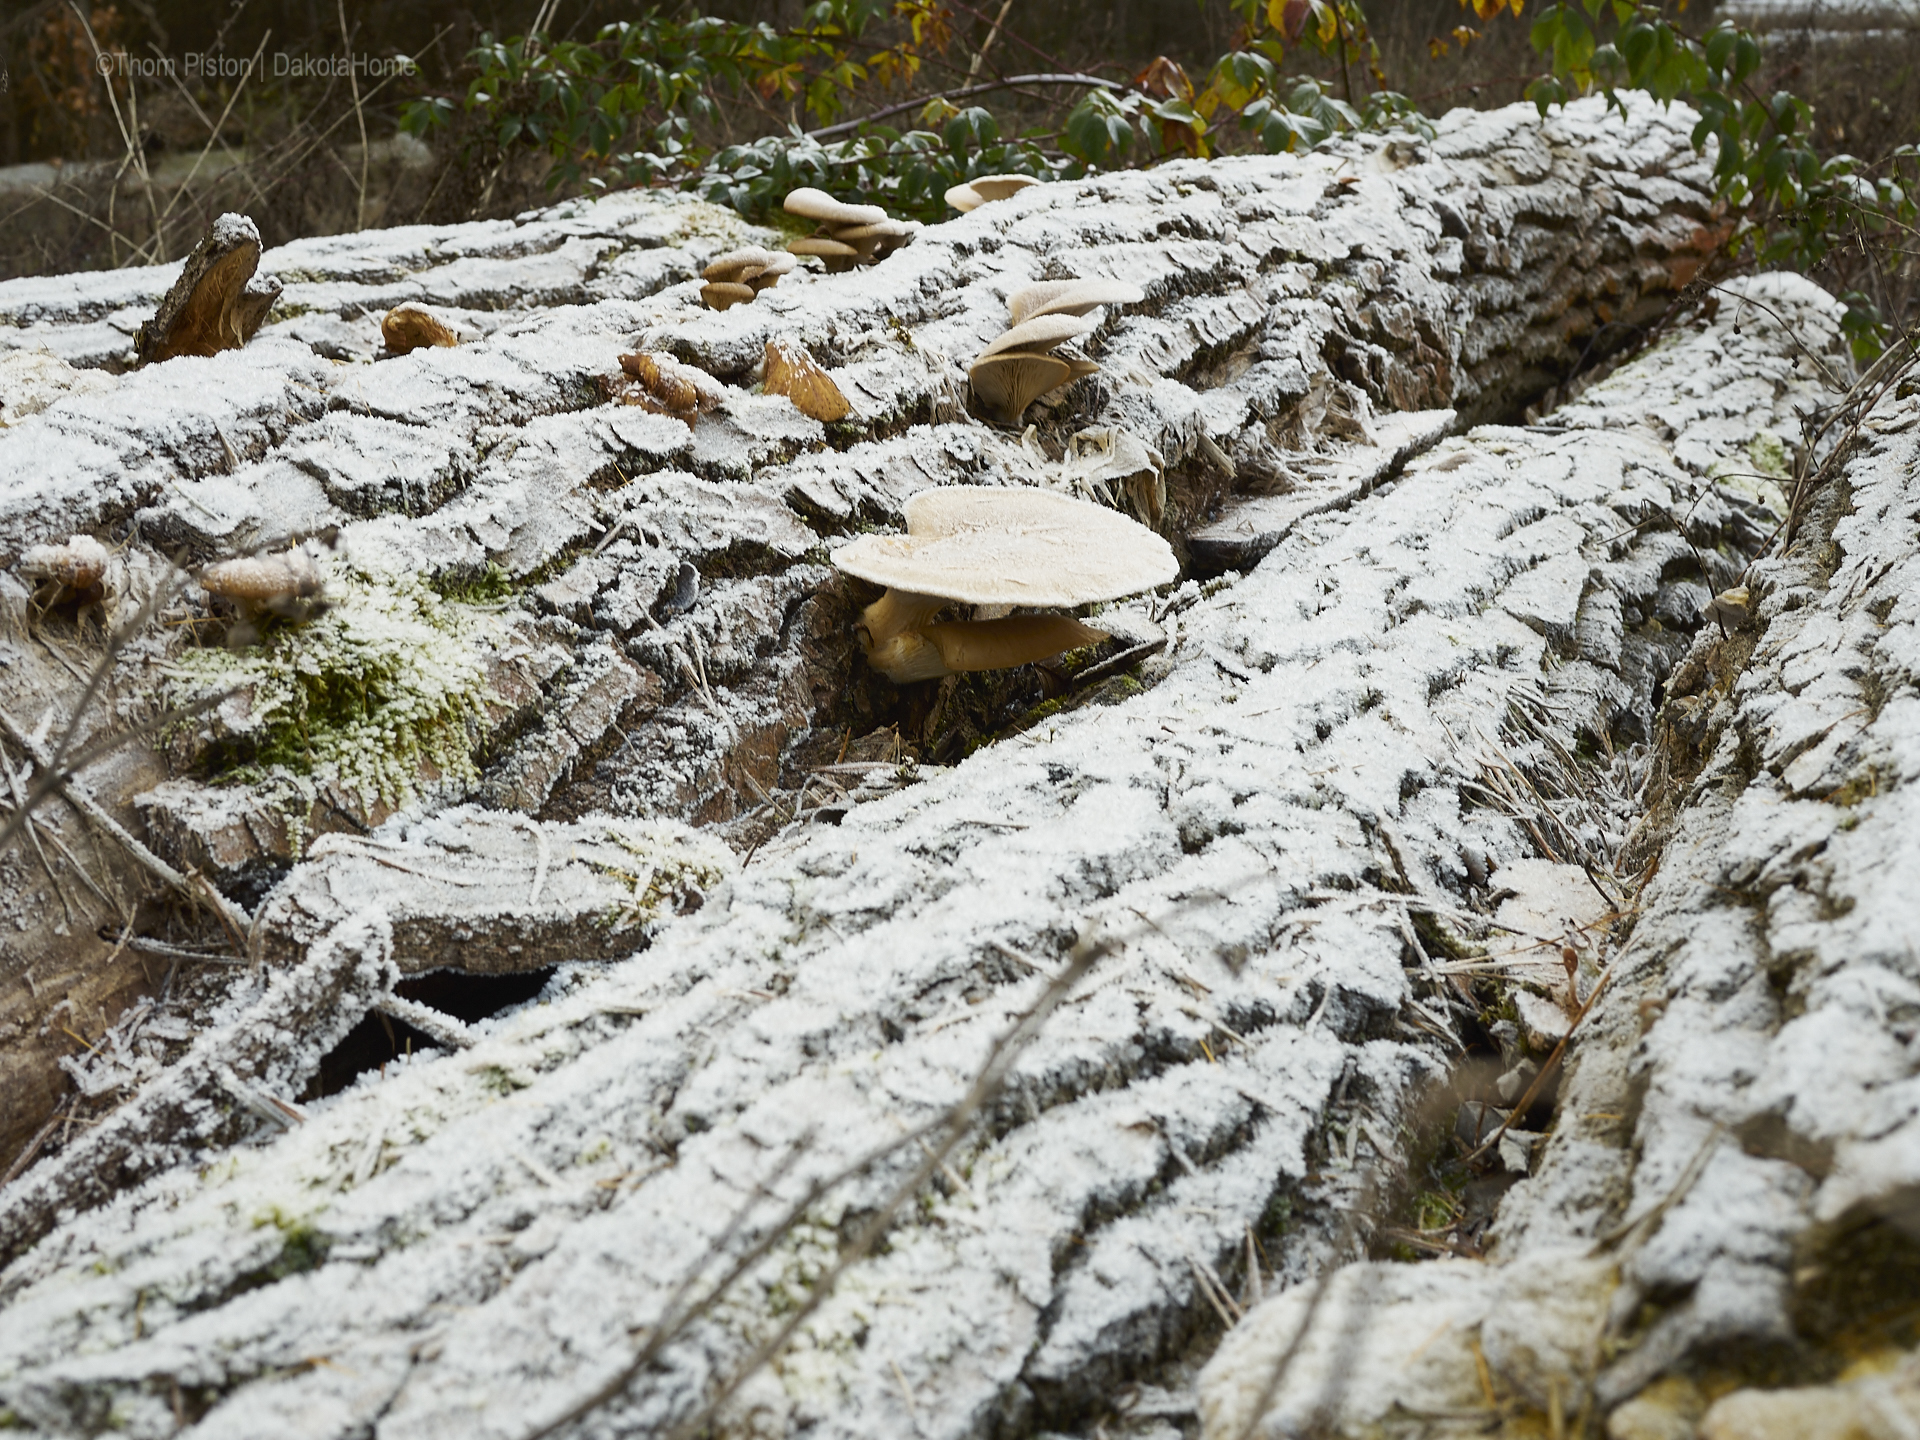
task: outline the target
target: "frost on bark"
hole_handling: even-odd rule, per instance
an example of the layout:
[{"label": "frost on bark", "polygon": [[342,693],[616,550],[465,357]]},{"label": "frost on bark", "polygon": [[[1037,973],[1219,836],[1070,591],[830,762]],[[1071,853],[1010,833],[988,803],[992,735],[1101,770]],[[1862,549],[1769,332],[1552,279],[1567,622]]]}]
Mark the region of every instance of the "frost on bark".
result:
[{"label": "frost on bark", "polygon": [[[493,729],[475,769],[364,839],[345,791],[213,789],[187,776],[136,791],[154,833],[237,891],[314,846],[258,907],[254,947],[274,963],[230,988],[187,1049],[106,1120],[0,1192],[0,1406],[41,1432],[236,1435],[526,1436],[620,1373],[689,1270],[713,1273],[810,1186],[947,1108],[1079,940],[1114,945],[1022,1056],[1009,1087],[887,1237],[723,1412],[726,1433],[986,1434],[1195,1414],[1180,1358],[1260,1289],[1308,1276],[1335,1248],[1368,1169],[1399,1167],[1460,1025],[1434,922],[1472,904],[1470,870],[1620,845],[1633,807],[1568,808],[1549,839],[1469,795],[1488,767],[1644,738],[1708,595],[1732,582],[1774,522],[1753,456],[1790,446],[1821,384],[1793,356],[1834,351],[1832,309],[1808,287],[1767,281],[1753,295],[1787,324],[1731,317],[1626,366],[1543,429],[1489,426],[1670,305],[1708,244],[1707,172],[1687,147],[1685,114],[1579,105],[1543,123],[1526,109],[1452,118],[1434,141],[1358,141],[1306,157],[1172,165],[988,204],[855,276],[799,277],[719,315],[682,284],[744,231],[706,208],[630,196],[507,225],[303,241],[264,258],[287,283],[281,314],[246,350],[150,367],[0,436],[0,549],[91,530],[202,558],[325,532],[379,593],[494,594],[465,615]],[[1108,494],[1153,516],[1182,551],[1253,568],[1119,608],[1166,648],[1091,697],[948,685],[930,705],[860,674],[845,630],[860,597],[824,564],[833,546],[932,483],[1069,485],[1101,456],[1147,454]],[[563,966],[541,997],[307,1107],[294,1103],[319,1056],[429,948],[565,950],[595,907],[629,905],[649,944],[625,960]],[[853,1229],[922,1158],[909,1148],[829,1189],[721,1301],[575,1433],[649,1433],[686,1416],[802,1301]],[[1091,339],[1105,372],[1059,393],[1018,437],[968,414],[963,366],[1005,323],[1009,288],[1069,275],[1118,275],[1148,292]],[[667,351],[730,387],[697,424],[602,403],[600,383],[632,349]],[[0,291],[21,326],[89,359],[122,296],[37,281]],[[750,387],[769,340],[805,347],[856,408],[831,428]],[[485,338],[365,366],[381,307],[424,298]],[[553,890],[504,944],[492,914],[545,864]],[[462,795],[536,819],[420,813]],[[122,662],[127,685],[177,659],[158,642]],[[709,827],[641,837],[629,827],[662,817]]]},{"label": "frost on bark", "polygon": [[[1913,1022],[1920,983],[1912,941],[1920,926],[1910,881],[1917,835],[1910,726],[1920,711],[1913,591],[1918,556],[1910,517],[1920,497],[1920,405],[1905,382],[1871,411],[1788,549],[1751,567],[1751,620],[1702,630],[1671,675],[1637,845],[1660,862],[1563,1090],[1554,1135],[1500,1210],[1491,1265],[1356,1266],[1335,1279],[1292,1363],[1279,1366],[1312,1297],[1305,1286],[1255,1311],[1212,1360],[1201,1386],[1207,1436],[1275,1433],[1311,1414],[1324,1434],[1356,1436],[1477,1433],[1468,1413],[1487,1404],[1471,1351],[1480,1347],[1499,1397],[1542,1411],[1612,1413],[1610,1434],[1902,1434],[1920,1420],[1920,1369],[1906,1325],[1920,1277],[1920,1146]],[[1591,417],[1607,385],[1562,416]],[[1453,1430],[1413,1417],[1458,1410]]]}]

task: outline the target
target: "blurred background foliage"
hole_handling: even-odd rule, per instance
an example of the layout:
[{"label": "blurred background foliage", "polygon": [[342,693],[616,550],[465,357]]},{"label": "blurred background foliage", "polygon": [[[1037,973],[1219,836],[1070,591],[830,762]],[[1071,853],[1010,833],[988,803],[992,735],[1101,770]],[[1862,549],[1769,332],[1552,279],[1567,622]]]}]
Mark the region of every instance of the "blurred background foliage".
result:
[{"label": "blurred background foliage", "polygon": [[686,187],[764,221],[794,184],[811,184],[927,221],[945,218],[944,189],[964,177],[1005,172],[1068,177],[1168,158],[1307,148],[1349,129],[1397,127],[1417,133],[1454,105],[1555,104],[1580,93],[1637,90],[1692,103],[1704,116],[1695,143],[1716,143],[1727,230],[1722,269],[1773,263],[1804,267],[1845,298],[1862,355],[1915,318],[1914,147],[1920,135],[1920,31],[1871,19],[1882,0],[1825,0],[1828,11],[1758,35],[1714,13],[1712,0],[1111,0],[725,0],[646,7],[607,0],[37,0],[0,22],[0,277],[178,259],[221,209],[252,214],[268,243],[359,227],[507,216],[563,196],[639,184]]}]

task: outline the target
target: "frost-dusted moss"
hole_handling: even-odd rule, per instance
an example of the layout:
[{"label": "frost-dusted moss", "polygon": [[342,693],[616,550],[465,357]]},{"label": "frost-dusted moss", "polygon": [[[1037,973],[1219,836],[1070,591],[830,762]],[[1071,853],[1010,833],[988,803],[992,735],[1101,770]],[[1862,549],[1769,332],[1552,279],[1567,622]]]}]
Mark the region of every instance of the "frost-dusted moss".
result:
[{"label": "frost-dusted moss", "polygon": [[335,781],[367,804],[400,805],[412,798],[424,773],[453,781],[476,779],[475,751],[485,731],[486,655],[502,624],[490,611],[448,599],[418,579],[370,575],[335,560],[324,577],[330,609],[307,624],[275,626],[260,642],[236,651],[209,647],[185,653],[171,670],[175,704],[231,690],[235,693],[211,710],[200,738],[210,743],[210,764],[222,779],[252,780],[274,767]]}]

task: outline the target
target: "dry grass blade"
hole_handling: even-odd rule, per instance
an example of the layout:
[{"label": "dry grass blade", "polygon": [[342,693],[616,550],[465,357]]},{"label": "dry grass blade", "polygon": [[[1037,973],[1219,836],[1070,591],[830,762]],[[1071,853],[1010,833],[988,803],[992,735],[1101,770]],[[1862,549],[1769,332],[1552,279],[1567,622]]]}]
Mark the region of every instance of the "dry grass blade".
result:
[{"label": "dry grass blade", "polygon": [[1525,1115],[1537,1099],[1549,1079],[1556,1074],[1562,1060],[1577,1031],[1607,988],[1614,969],[1612,964],[1601,974],[1588,998],[1573,1017],[1567,1029],[1524,1093],[1508,1112],[1506,1117],[1489,1138],[1462,1159],[1461,1164],[1470,1165],[1496,1147],[1516,1119]]}]

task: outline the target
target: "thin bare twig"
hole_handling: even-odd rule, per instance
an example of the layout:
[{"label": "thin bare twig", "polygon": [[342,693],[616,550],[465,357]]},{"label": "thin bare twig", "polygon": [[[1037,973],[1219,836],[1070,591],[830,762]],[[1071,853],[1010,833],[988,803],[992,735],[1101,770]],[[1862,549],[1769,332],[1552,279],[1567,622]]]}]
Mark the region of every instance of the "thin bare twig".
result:
[{"label": "thin bare twig", "polygon": [[923,106],[935,100],[956,100],[994,91],[1026,85],[1055,84],[1117,90],[1126,88],[1115,81],[1079,73],[1048,73],[1024,75],[951,89],[882,107],[858,119],[841,122],[807,132],[809,138],[817,140],[857,131],[861,126]]}]

